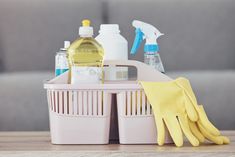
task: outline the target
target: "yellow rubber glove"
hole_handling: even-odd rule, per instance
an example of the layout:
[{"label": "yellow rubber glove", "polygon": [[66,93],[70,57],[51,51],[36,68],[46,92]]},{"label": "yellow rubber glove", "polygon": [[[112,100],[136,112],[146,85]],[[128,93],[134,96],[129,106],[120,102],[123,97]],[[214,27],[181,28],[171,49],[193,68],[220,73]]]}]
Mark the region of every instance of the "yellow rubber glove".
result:
[{"label": "yellow rubber glove", "polygon": [[[229,138],[225,136],[217,135],[212,134],[212,133],[203,126],[202,121],[203,121],[202,119],[206,119],[206,121],[209,121],[204,110],[203,106],[201,105],[199,105],[199,119],[197,122],[191,122],[193,121],[189,120],[189,125],[191,130],[194,135],[201,143],[205,141],[205,139],[208,139],[210,141],[220,145],[223,144],[229,144],[230,142]],[[201,119],[200,117],[204,117]],[[212,122],[208,122],[210,123]],[[209,124],[211,125],[213,124]]]},{"label": "yellow rubber glove", "polygon": [[183,89],[176,83],[178,79],[175,80],[168,82],[140,82],[144,90],[148,100],[150,103],[153,109],[156,124],[158,132],[158,144],[163,146],[165,137],[165,130],[164,123],[165,123],[173,140],[175,145],[179,147],[183,145],[183,132],[185,135],[193,146],[199,146],[199,141],[193,134],[190,129],[188,121],[188,117],[193,121],[198,121],[198,116],[197,112],[194,107],[191,100],[186,100],[185,94]]},{"label": "yellow rubber glove", "polygon": [[[196,105],[198,104],[195,96],[191,87],[189,80],[188,80],[184,78],[178,78],[176,82],[179,86],[179,87],[183,88],[185,92],[185,96],[188,97],[188,100],[193,101],[195,102],[191,104],[195,105],[194,106],[198,113],[199,117],[198,121],[196,123],[193,121],[189,120],[190,127],[194,135],[198,138],[200,142],[204,141],[201,135],[205,136],[203,137],[217,144],[226,144],[230,143],[230,142],[229,138],[224,136],[220,136],[220,131],[210,122],[202,105]],[[198,133],[199,131],[201,134],[200,136]]]},{"label": "yellow rubber glove", "polygon": [[[182,140],[181,136],[182,136],[181,130],[178,128],[176,132],[171,131],[172,126],[168,125],[165,119],[169,119],[165,117],[172,117],[172,109],[173,111],[173,117],[178,117],[179,121],[176,125],[180,124],[183,131],[190,142],[193,146],[197,146],[197,141],[193,138],[195,138],[201,142],[204,142],[205,138],[217,144],[229,144],[229,140],[226,136],[221,136],[219,131],[208,119],[204,110],[203,106],[198,106],[197,101],[190,84],[188,80],[184,78],[179,78],[175,80],[170,82],[140,82],[144,89],[146,94],[149,101],[152,105],[154,111],[156,124],[158,129],[158,141],[159,145],[164,144],[164,140],[165,134],[164,125],[160,122],[164,120],[174,141],[177,146],[181,146],[180,141]],[[182,123],[182,114],[187,120]],[[175,108],[181,107],[180,111],[175,112]],[[161,112],[167,112],[166,108],[168,108],[168,114]],[[177,115],[181,114],[181,118]],[[175,105],[173,102],[171,101],[175,101]],[[181,106],[179,104],[181,100]]]}]

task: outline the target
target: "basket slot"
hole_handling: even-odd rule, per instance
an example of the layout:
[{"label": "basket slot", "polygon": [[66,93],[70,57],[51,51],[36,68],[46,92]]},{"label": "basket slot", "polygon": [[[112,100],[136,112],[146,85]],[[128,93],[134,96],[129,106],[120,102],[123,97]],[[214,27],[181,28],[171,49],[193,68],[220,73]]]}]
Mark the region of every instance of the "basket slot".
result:
[{"label": "basket slot", "polygon": [[49,109],[53,111],[53,106],[51,102],[51,91],[49,89],[47,92],[47,100],[49,105]]},{"label": "basket slot", "polygon": [[73,114],[76,115],[78,114],[78,92],[77,91],[73,91]]},{"label": "basket slot", "polygon": [[69,114],[73,114],[73,102],[72,104],[73,100],[73,92],[72,91],[68,91],[68,102],[69,110]]},{"label": "basket slot", "polygon": [[103,109],[102,100],[102,91],[98,91],[98,115],[102,115],[102,107]]},{"label": "basket slot", "polygon": [[64,99],[63,101],[63,95],[62,91],[58,91],[58,101],[59,109],[60,113],[64,113],[64,101],[63,103]]},{"label": "basket slot", "polygon": [[108,94],[107,92],[103,92],[103,114],[104,116],[108,116],[109,114],[110,109],[110,105],[107,104],[110,102],[111,102],[111,98]]},{"label": "basket slot", "polygon": [[87,91],[83,91],[83,107],[84,111],[83,109],[83,115],[88,115],[88,109],[87,96]]},{"label": "basket slot", "polygon": [[131,91],[128,91],[127,94],[127,105],[126,110],[127,108],[126,115],[130,116],[128,115],[131,115]]},{"label": "basket slot", "polygon": [[141,107],[142,111],[142,115],[145,115],[146,114],[145,109],[146,111],[146,97],[144,92],[142,91],[141,90],[141,95],[142,99],[141,97],[142,103],[142,109]]},{"label": "basket slot", "polygon": [[62,91],[63,93],[63,98],[64,110],[64,114],[69,114],[68,111],[68,100],[67,99],[68,95],[66,91]]},{"label": "basket slot", "polygon": [[97,91],[93,91],[93,96],[92,94],[93,100],[93,115],[97,116],[96,115],[98,114],[98,111],[97,108],[98,110],[97,105],[98,105],[97,98],[98,100],[97,95]]},{"label": "basket slot", "polygon": [[140,102],[141,104],[141,92],[139,89],[136,94],[137,96],[137,115],[138,115],[142,114],[140,113],[141,107]]},{"label": "basket slot", "polygon": [[135,115],[136,115],[136,91],[132,91],[132,104],[131,102],[132,113],[130,114]]},{"label": "basket slot", "polygon": [[58,92],[56,91],[54,91],[54,96],[55,108],[55,112],[59,113],[58,99]]},{"label": "basket slot", "polygon": [[147,102],[147,109],[146,114],[149,115],[151,114],[150,109],[150,104],[148,100]]},{"label": "basket slot", "polygon": [[82,91],[78,91],[78,115],[83,115],[83,95]]},{"label": "basket slot", "polygon": [[88,91],[88,115],[92,115],[92,91]]},{"label": "basket slot", "polygon": [[53,108],[53,111],[56,112],[55,105],[54,91],[51,91],[51,100]]}]

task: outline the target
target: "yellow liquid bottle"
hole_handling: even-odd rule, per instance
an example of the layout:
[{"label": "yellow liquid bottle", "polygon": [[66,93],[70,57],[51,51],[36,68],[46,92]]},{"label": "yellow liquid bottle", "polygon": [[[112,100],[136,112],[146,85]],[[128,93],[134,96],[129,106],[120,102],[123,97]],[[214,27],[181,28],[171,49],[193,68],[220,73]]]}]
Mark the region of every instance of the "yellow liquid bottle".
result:
[{"label": "yellow liquid bottle", "polygon": [[69,80],[71,84],[93,83],[101,83],[103,78],[103,61],[104,51],[101,45],[93,38],[92,37],[93,33],[93,29],[90,25],[90,21],[88,20],[83,20],[82,24],[84,25],[79,29],[79,34],[81,37],[73,42],[70,46],[67,51],[68,55],[69,67],[70,70],[69,75]]}]

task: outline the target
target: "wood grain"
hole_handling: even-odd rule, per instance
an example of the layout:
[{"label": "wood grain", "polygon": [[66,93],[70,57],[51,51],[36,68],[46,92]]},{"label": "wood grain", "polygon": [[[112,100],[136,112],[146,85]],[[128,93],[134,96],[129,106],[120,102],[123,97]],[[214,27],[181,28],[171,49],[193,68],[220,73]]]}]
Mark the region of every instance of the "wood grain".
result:
[{"label": "wood grain", "polygon": [[101,145],[52,145],[50,142],[50,136],[49,132],[0,132],[0,156],[8,157],[23,156],[35,157],[40,156],[54,156],[58,157],[63,156],[125,156],[149,156],[185,156],[235,156],[235,131],[223,131],[223,134],[229,137],[232,143],[228,145],[216,145],[209,143],[204,144],[198,147],[193,147],[187,142],[185,142],[184,147],[178,148],[173,145],[158,146],[156,145],[121,145],[117,144]]}]

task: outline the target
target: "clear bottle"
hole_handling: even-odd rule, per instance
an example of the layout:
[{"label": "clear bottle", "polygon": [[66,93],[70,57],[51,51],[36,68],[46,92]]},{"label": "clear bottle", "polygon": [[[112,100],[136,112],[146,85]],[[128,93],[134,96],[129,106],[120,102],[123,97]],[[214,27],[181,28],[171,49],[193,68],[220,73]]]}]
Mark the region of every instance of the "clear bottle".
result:
[{"label": "clear bottle", "polygon": [[55,60],[55,76],[59,76],[60,75],[67,71],[69,68],[67,57],[67,56],[66,52],[68,48],[70,45],[70,41],[64,41],[64,48],[60,48],[60,51],[56,53]]},{"label": "clear bottle", "polygon": [[104,51],[101,45],[92,37],[93,33],[93,29],[90,25],[90,21],[88,20],[83,20],[82,23],[82,27],[79,28],[79,32],[80,38],[79,38],[72,43],[67,51],[68,55],[69,65],[70,71],[69,78],[71,84],[88,83],[101,83],[103,78],[103,74],[102,70],[103,66],[103,61]]},{"label": "clear bottle", "polygon": [[151,66],[159,71],[163,73],[165,73],[165,72],[160,56],[161,55],[157,52],[145,52],[144,57],[144,63],[149,64],[147,65]]}]

